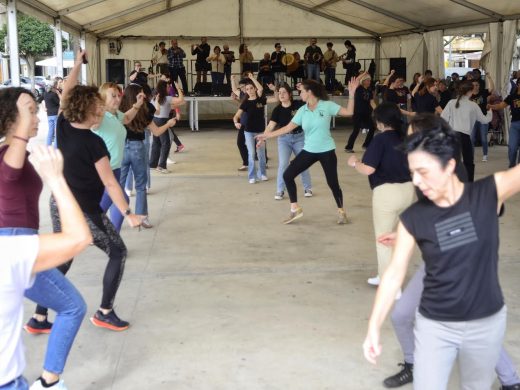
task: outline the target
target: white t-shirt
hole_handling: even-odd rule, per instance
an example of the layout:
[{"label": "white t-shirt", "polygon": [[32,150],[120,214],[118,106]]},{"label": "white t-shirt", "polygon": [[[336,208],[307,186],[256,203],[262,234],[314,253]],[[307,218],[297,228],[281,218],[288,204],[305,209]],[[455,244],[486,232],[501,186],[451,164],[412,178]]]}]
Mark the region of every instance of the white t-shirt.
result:
[{"label": "white t-shirt", "polygon": [[171,103],[173,98],[171,96],[167,96],[166,95],[164,103],[160,105],[160,109],[159,110],[155,112],[154,117],[159,118],[169,118],[169,115],[171,111]]},{"label": "white t-shirt", "polygon": [[21,375],[25,367],[25,360],[21,336],[21,332],[23,324],[23,307],[22,302],[25,290],[31,287],[33,282],[32,271],[37,254],[39,245],[38,236],[7,236],[0,237],[0,280],[0,386],[10,382]]}]

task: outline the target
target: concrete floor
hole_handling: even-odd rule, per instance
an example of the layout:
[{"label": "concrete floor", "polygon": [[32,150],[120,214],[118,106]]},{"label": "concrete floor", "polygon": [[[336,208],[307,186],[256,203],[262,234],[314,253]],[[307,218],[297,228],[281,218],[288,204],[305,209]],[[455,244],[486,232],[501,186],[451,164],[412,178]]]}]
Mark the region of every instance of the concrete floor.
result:
[{"label": "concrete floor", "polygon": [[[127,332],[116,333],[93,327],[86,318],[74,345],[63,377],[70,390],[102,389],[125,390],[150,389],[201,390],[262,389],[307,390],[379,389],[385,376],[395,373],[402,356],[388,320],[382,332],[383,354],[376,367],[364,360],[361,348],[375,291],[365,280],[377,272],[371,213],[371,193],[366,179],[346,166],[348,155],[342,151],[348,130],[343,126],[333,132],[338,148],[339,172],[347,210],[353,224],[337,226],[335,205],[319,165],[311,168],[315,197],[300,199],[306,215],[288,227],[280,223],[288,214],[288,200],[275,201],[276,141],[268,141],[269,182],[248,185],[246,174],[237,172],[240,162],[235,143],[236,132],[229,130],[203,129],[196,133],[180,128],[179,135],[186,147],[185,153],[172,155],[177,162],[171,175],[153,175],[152,191],[148,199],[150,219],[156,227],[141,232],[125,227],[121,233],[129,249],[125,273],[116,301],[116,312],[132,324]],[[520,327],[518,245],[520,196],[507,204],[507,213],[501,220],[501,281],[509,309],[506,346],[516,362],[520,362]],[[77,258],[68,276],[82,293],[89,307],[87,318],[97,309],[101,295],[101,280],[107,257],[96,248],[92,246]],[[48,337],[23,335],[29,361],[25,375],[33,381],[39,374]],[[489,163],[477,162],[477,177],[507,167],[506,147],[492,147]],[[46,191],[41,198],[42,232],[51,230]],[[41,133],[37,142],[43,142],[46,124],[43,120]],[[30,316],[34,305],[26,303],[26,316]],[[455,371],[450,389],[458,388]],[[409,273],[413,272],[418,263],[417,257]],[[478,148],[477,161],[482,156]]]}]

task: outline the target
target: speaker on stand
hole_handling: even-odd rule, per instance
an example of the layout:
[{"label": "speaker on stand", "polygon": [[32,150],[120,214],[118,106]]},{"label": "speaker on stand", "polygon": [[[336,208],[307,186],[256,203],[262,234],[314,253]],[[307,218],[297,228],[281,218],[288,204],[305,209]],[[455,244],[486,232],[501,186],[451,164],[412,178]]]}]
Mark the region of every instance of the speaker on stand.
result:
[{"label": "speaker on stand", "polygon": [[407,75],[407,69],[406,58],[402,57],[399,57],[395,58],[390,58],[390,70],[395,70],[395,72],[398,76],[404,78],[406,81]]}]

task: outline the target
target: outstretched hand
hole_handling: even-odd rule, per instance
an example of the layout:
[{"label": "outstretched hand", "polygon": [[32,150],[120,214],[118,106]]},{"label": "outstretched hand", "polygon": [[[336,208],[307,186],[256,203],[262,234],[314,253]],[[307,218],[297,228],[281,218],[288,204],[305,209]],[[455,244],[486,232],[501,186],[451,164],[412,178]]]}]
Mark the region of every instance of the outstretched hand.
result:
[{"label": "outstretched hand", "polygon": [[358,88],[360,84],[359,79],[352,77],[348,84],[349,97],[350,96],[352,96],[353,97],[357,88]]},{"label": "outstretched hand", "polygon": [[63,157],[60,151],[51,146],[46,146],[40,145],[34,147],[30,155],[29,159],[31,163],[44,182],[48,185],[52,186],[53,183],[63,178]]}]

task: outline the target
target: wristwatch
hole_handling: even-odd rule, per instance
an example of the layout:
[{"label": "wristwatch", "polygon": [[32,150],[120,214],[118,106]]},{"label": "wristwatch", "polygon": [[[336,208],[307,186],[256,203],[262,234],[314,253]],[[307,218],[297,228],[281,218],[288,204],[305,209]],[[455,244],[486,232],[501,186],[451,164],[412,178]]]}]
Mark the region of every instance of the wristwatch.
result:
[{"label": "wristwatch", "polygon": [[127,216],[131,214],[131,209],[129,208],[127,209],[126,209],[124,213],[126,217]]}]

